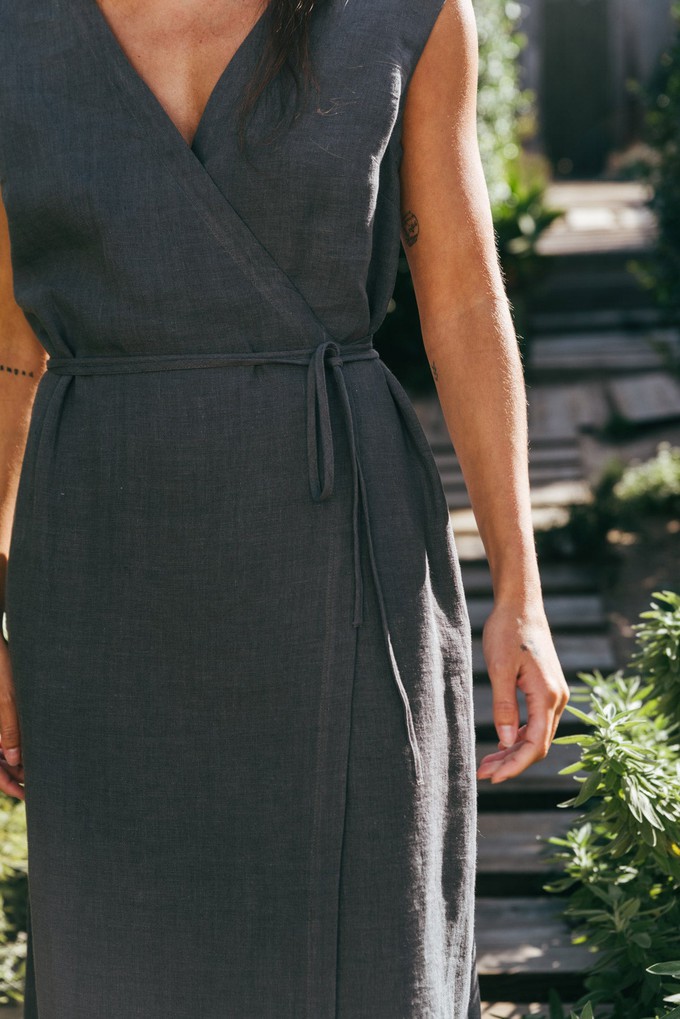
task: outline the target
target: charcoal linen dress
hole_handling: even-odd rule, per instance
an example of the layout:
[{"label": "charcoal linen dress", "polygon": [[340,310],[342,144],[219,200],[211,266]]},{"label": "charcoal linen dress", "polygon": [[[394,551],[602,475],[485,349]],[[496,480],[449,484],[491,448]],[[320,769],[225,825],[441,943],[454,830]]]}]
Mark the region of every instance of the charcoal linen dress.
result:
[{"label": "charcoal linen dress", "polygon": [[271,130],[294,97],[284,75],[267,90],[251,121],[246,150],[239,149],[236,111],[266,37],[263,15],[223,71],[190,147],[128,59],[95,0],[0,0],[0,184],[8,215],[16,299],[51,359],[37,386],[13,521],[6,592],[6,624],[22,732],[29,848],[30,930],[25,1019],[472,1019],[479,1016],[474,930],[476,793],[469,619],[446,501],[432,453],[407,395],[371,344],[391,297],[399,254],[401,126],[407,86],[443,0],[321,0],[313,17],[311,46],[321,90],[272,141]]}]

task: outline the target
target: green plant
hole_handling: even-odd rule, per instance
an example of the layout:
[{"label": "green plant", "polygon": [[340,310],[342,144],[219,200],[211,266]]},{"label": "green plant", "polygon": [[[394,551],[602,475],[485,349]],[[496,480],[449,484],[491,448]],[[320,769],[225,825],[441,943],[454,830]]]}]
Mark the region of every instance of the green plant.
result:
[{"label": "green plant", "polygon": [[644,462],[634,462],[626,468],[621,477],[614,485],[612,493],[619,506],[625,509],[629,517],[635,517],[638,513],[653,512],[661,512],[680,513],[680,448],[671,446],[669,442],[663,442],[658,445],[655,456]]},{"label": "green plant", "polygon": [[25,803],[0,792],[0,1004],[22,1001],[25,972],[26,944],[26,919],[27,874],[28,870],[25,814]]},{"label": "green plant", "polygon": [[497,209],[512,200],[513,183],[507,172],[520,155],[521,141],[535,134],[535,97],[531,90],[520,88],[517,60],[527,41],[526,36],[519,29],[522,12],[520,4],[512,0],[475,0],[475,15],[478,39],[479,67],[477,101],[477,114],[479,146],[492,209]]},{"label": "green plant", "polygon": [[587,712],[570,703],[566,708],[583,722],[587,731],[555,739],[555,743],[579,745],[580,759],[560,772],[573,775],[580,786],[576,795],[559,806],[585,809],[564,836],[546,839],[555,848],[550,859],[561,868],[562,876],[544,887],[549,891],[570,896],[564,916],[574,925],[573,941],[594,949],[594,964],[585,981],[587,993],[575,1006],[608,1004],[613,1019],[678,1017],[678,960],[680,952],[680,719],[677,712],[677,680],[680,669],[680,595],[670,591],[654,592],[651,608],[635,626],[637,648],[627,668],[605,677],[599,672],[580,675],[586,689],[571,699],[586,703]]},{"label": "green plant", "polygon": [[670,718],[680,719],[680,596],[671,592],[666,592],[658,598],[662,604],[653,604],[651,609],[642,613],[640,618],[644,621],[636,626],[638,650],[632,655],[631,666],[643,670],[653,684],[661,712]]},{"label": "green plant", "polygon": [[587,1003],[579,1015],[571,1009],[567,1014],[557,993],[553,989],[549,995],[549,1015],[536,1016],[524,1015],[521,1019],[594,1019],[594,1015],[591,1004]]},{"label": "green plant", "polygon": [[586,503],[570,505],[566,522],[556,527],[537,532],[536,541],[540,555],[555,558],[581,557],[596,560],[607,556],[611,550],[607,542],[607,535],[615,527],[637,532],[643,526],[647,516],[680,516],[680,449],[662,441],[657,447],[655,455],[645,461],[626,464],[618,457],[611,458],[605,465],[599,478],[592,488],[592,499]]},{"label": "green plant", "polygon": [[607,534],[618,522],[620,509],[614,493],[614,488],[625,472],[626,464],[617,457],[612,457],[605,464],[598,479],[593,483],[590,501],[569,505],[566,521],[554,527],[536,532],[536,545],[541,558],[561,559],[582,558],[595,562],[610,553],[607,541]]}]

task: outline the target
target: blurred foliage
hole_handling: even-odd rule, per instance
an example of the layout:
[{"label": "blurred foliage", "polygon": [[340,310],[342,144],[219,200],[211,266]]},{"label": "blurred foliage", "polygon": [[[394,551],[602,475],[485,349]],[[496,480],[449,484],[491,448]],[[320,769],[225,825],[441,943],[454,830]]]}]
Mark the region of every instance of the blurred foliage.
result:
[{"label": "blurred foliage", "polygon": [[[519,29],[521,6],[513,0],[474,0],[479,48],[479,69],[477,101],[479,147],[494,223],[496,247],[523,359],[527,360],[529,339],[526,306],[527,292],[541,274],[545,263],[537,253],[536,244],[542,233],[563,210],[546,209],[543,198],[549,175],[548,164],[542,156],[529,153],[523,145],[536,135],[535,94],[520,87],[518,57],[527,39]],[[394,294],[386,319],[376,334],[374,343],[386,363],[413,392],[431,391],[434,385],[422,340],[417,306],[406,256],[402,249]]]},{"label": "blurred foliage", "polygon": [[25,803],[0,791],[0,1005],[23,1001],[26,951],[27,852],[25,814]]},{"label": "blurred foliage", "polygon": [[677,26],[675,38],[661,56],[656,73],[646,87],[641,86],[638,90],[645,107],[645,138],[654,153],[653,159],[642,161],[637,168],[638,176],[652,187],[652,197],[649,204],[658,221],[658,240],[650,255],[637,258],[631,266],[641,283],[653,292],[659,305],[666,310],[670,320],[680,323],[680,0],[673,0],[672,10]]},{"label": "blurred foliage", "polygon": [[592,488],[592,499],[588,503],[570,505],[566,522],[556,527],[536,532],[536,542],[540,557],[559,559],[579,558],[596,560],[610,553],[607,535],[614,527],[634,532],[643,527],[648,516],[680,518],[680,448],[671,446],[669,442],[660,442],[655,455],[646,461],[627,464],[617,457],[610,459]]}]

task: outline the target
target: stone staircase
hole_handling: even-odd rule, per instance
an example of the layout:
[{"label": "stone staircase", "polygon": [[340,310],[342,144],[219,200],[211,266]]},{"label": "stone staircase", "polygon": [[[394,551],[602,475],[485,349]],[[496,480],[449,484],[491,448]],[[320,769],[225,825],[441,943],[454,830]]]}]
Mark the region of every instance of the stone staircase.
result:
[{"label": "stone staircase", "polygon": [[[564,521],[569,504],[590,500],[590,486],[606,457],[606,446],[597,440],[612,418],[639,430],[668,421],[680,422],[680,382],[668,369],[668,358],[680,358],[679,332],[664,320],[629,272],[629,261],[647,250],[655,232],[645,205],[646,191],[634,183],[582,182],[551,186],[547,201],[568,211],[543,237],[543,253],[550,258],[550,270],[532,296],[530,360],[526,370],[529,411],[531,501],[534,525],[538,530]],[[487,780],[479,782],[479,843],[477,896],[478,961],[485,1017],[516,1019],[526,1014],[548,1014],[547,995],[553,987],[567,1005],[580,996],[593,957],[585,948],[572,944],[570,931],[561,915],[565,901],[543,887],[554,875],[545,857],[552,848],[543,840],[564,833],[578,813],[557,806],[577,793],[575,779],[558,771],[579,758],[579,747],[552,745],[548,756],[515,778],[494,786]],[[490,575],[463,479],[435,394],[428,398],[411,398],[434,453],[448,500],[473,632],[474,689],[478,760],[497,749],[490,685],[481,649],[481,629],[493,603]],[[596,576],[586,563],[540,562],[546,609],[561,665],[573,692],[583,688],[577,673],[600,669],[605,675],[625,663],[616,661]],[[565,711],[556,736],[580,730],[581,723]],[[527,718],[521,702],[521,722]]]},{"label": "stone staircase", "polygon": [[[557,805],[575,795],[577,787],[572,777],[559,775],[559,770],[578,759],[578,747],[553,745],[547,757],[505,783],[479,782],[477,910],[478,963],[486,1016],[518,1017],[546,1001],[552,987],[567,1001],[574,1001],[583,991],[583,975],[589,966],[589,952],[572,944],[568,929],[560,914],[564,901],[542,888],[555,875],[545,858],[550,848],[541,840],[564,832],[576,814]],[[497,749],[497,737],[493,721],[491,685],[487,676],[481,646],[481,630],[492,605],[492,581],[438,400],[413,400],[439,467],[450,508],[472,628],[477,760]],[[545,605],[562,668],[573,692],[583,687],[576,674],[597,668],[606,673],[616,667],[608,632],[608,622],[593,572],[582,564],[546,563],[540,568]],[[544,435],[541,422],[530,413],[532,442],[537,442],[538,456],[533,455],[531,468],[532,502],[536,526],[544,526],[564,512],[565,502],[587,497],[588,489],[583,474],[576,437]],[[578,731],[582,724],[566,711],[562,716],[557,735]],[[527,719],[520,693],[521,722]]]}]

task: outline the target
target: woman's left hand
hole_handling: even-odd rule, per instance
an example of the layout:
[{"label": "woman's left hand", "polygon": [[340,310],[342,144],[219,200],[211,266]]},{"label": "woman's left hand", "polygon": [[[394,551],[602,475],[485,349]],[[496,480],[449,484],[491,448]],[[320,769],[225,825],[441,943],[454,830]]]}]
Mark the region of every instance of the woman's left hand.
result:
[{"label": "woman's left hand", "polygon": [[[499,737],[499,751],[484,756],[477,770],[477,778],[490,778],[494,784],[518,775],[530,765],[546,756],[555,734],[560,718],[569,699],[569,689],[557,655],[543,605],[532,607],[509,603],[496,604],[485,623],[483,631],[483,652],[492,686],[494,724]],[[517,688],[525,695],[528,716],[526,724],[520,726]]]}]

